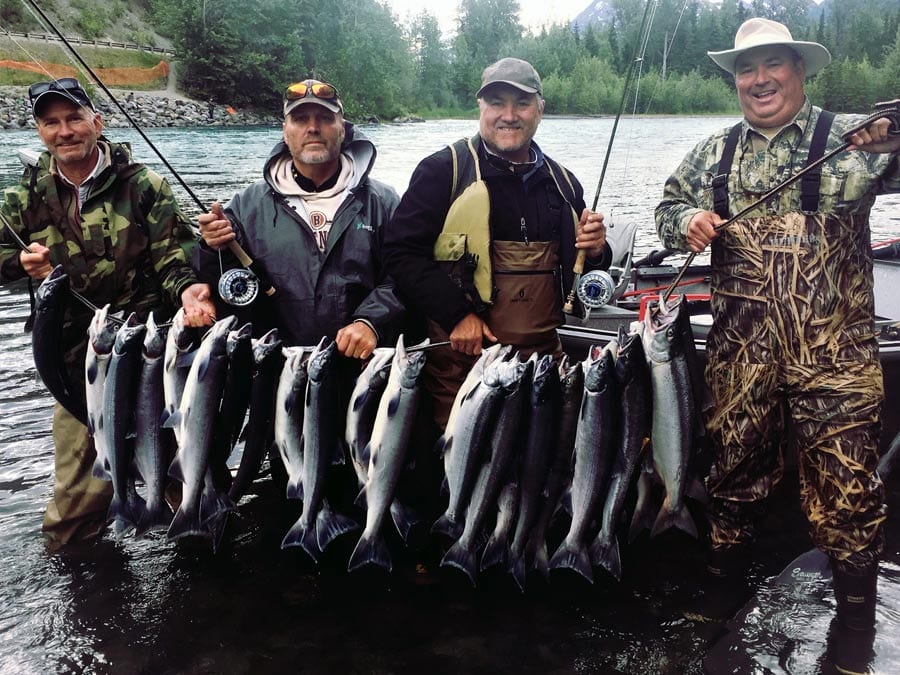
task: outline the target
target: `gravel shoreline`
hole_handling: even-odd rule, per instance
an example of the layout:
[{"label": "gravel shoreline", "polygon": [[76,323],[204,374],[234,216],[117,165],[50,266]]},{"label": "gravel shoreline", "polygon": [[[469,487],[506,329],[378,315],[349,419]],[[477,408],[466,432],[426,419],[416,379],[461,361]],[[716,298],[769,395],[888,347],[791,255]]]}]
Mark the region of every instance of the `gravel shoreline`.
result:
[{"label": "gravel shoreline", "polygon": [[[161,127],[236,126],[281,126],[281,116],[259,114],[247,111],[238,111],[226,106],[195,101],[177,94],[173,96],[167,92],[111,91],[116,99],[138,126],[148,128]],[[3,86],[0,90],[0,129],[26,129],[35,127],[27,97],[27,87]],[[105,92],[99,91],[94,96],[94,102],[102,116],[105,128],[127,128],[132,124],[118,107],[107,98]]]}]

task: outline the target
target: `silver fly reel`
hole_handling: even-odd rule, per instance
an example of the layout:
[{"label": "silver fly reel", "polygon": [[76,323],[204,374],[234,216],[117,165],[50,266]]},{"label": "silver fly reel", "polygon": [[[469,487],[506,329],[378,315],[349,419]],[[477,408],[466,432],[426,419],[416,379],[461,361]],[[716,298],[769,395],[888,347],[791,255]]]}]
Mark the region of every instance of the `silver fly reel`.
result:
[{"label": "silver fly reel", "polygon": [[592,309],[601,307],[609,303],[616,288],[616,283],[608,272],[600,270],[595,270],[583,274],[579,281],[577,289],[577,297],[585,308]]},{"label": "silver fly reel", "polygon": [[218,292],[223,301],[234,306],[247,306],[255,300],[259,292],[259,280],[251,271],[245,268],[234,268],[223,272],[218,281]]}]

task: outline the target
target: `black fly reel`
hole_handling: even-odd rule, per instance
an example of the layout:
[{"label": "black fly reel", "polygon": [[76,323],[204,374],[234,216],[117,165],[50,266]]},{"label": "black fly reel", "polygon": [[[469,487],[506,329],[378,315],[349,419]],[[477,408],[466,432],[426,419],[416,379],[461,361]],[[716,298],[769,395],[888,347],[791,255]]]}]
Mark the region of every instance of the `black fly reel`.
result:
[{"label": "black fly reel", "polygon": [[245,306],[251,304],[257,297],[259,293],[259,279],[247,268],[233,268],[222,273],[218,282],[218,292],[223,301],[234,306]]}]

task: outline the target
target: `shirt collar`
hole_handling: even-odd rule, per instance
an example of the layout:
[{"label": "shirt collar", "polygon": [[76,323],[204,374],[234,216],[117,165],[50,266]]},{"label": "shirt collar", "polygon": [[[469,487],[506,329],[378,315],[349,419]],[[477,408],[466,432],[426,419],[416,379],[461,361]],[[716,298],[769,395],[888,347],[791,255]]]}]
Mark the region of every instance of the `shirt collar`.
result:
[{"label": "shirt collar", "polygon": [[87,186],[105,169],[108,164],[107,154],[107,150],[104,144],[98,142],[97,146],[98,150],[98,158],[93,170],[85,179],[80,186],[71,181],[59,168],[55,159],[51,159],[51,171],[59,176],[64,182],[77,188]]},{"label": "shirt collar", "polygon": [[[773,141],[784,134],[787,130],[796,129],[799,133],[801,137],[805,134],[807,128],[810,123],[812,114],[812,104],[806,96],[803,104],[791,121],[780,130],[772,140]],[[752,127],[745,117],[742,121],[742,140],[745,144],[749,139],[751,133],[764,139],[767,144],[771,141],[763,134]]]}]

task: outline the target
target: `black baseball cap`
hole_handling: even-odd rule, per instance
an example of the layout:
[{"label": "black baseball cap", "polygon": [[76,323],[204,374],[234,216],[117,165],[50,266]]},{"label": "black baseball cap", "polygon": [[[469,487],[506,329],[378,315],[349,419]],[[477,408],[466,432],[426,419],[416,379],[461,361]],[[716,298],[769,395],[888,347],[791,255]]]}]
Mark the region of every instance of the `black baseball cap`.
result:
[{"label": "black baseball cap", "polygon": [[88,109],[95,111],[93,103],[77,79],[73,78],[60,78],[55,80],[32,84],[28,90],[33,116],[37,118],[40,114],[40,109],[49,101],[51,96],[63,97],[79,106],[90,108]]}]

